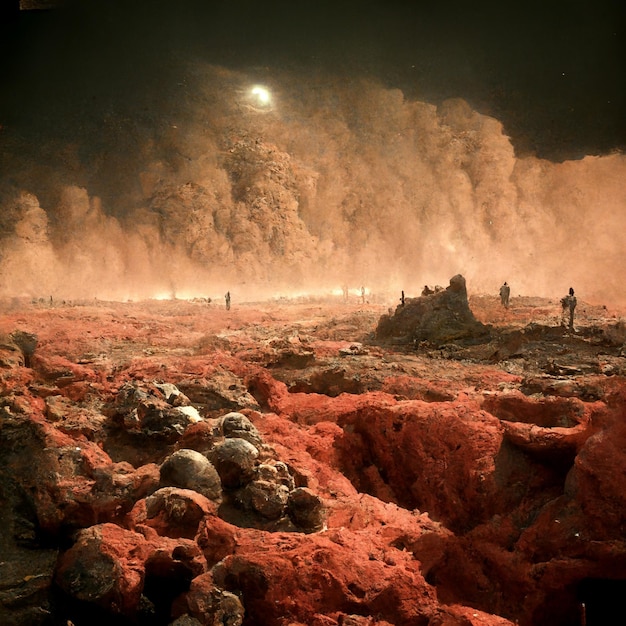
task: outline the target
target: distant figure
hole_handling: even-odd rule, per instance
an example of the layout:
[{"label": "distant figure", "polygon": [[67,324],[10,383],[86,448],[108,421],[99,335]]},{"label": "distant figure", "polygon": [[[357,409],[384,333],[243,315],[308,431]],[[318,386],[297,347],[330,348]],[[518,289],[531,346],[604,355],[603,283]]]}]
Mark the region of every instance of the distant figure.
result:
[{"label": "distant figure", "polygon": [[344,302],[346,302],[348,301],[349,291],[347,284],[346,286],[345,284],[342,288]]},{"label": "distant figure", "polygon": [[422,296],[426,296],[430,295],[434,293],[434,291],[430,289],[428,285],[425,285],[423,289],[421,294]]},{"label": "distant figure", "polygon": [[364,305],[365,301],[365,289],[363,285],[361,288],[361,296],[362,302]]},{"label": "distant figure", "polygon": [[499,292],[501,301],[501,303],[505,308],[509,308],[510,287],[505,280],[505,282],[501,287]]},{"label": "distant figure", "polygon": [[226,294],[225,293],[225,298],[226,310],[230,310],[231,298],[230,293],[228,290]]},{"label": "distant figure", "polygon": [[568,325],[570,330],[573,330],[574,324],[573,325],[574,315],[575,309],[577,305],[577,300],[574,294],[574,289],[570,287],[568,295],[561,299],[562,311],[562,318],[561,325],[564,326],[566,317],[569,315],[569,323]]},{"label": "distant figure", "polygon": [[403,290],[401,292],[401,299],[400,297],[401,306],[404,306],[405,304],[405,294]]}]

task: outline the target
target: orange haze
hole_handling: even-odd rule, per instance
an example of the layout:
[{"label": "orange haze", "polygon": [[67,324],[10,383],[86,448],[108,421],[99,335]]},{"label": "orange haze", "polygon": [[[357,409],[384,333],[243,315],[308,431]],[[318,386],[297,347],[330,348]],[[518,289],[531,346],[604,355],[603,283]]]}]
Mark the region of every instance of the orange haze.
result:
[{"label": "orange haze", "polygon": [[562,297],[572,285],[581,299],[612,304],[625,303],[623,237],[626,227],[626,157],[618,153],[559,163],[517,156],[499,121],[473,111],[464,100],[447,101],[440,106],[407,100],[401,91],[360,80],[349,82],[277,75],[261,83],[272,97],[262,102],[249,91],[259,80],[217,67],[196,64],[178,84],[163,88],[168,107],[151,111],[151,118],[106,118],[86,157],[85,146],[57,141],[25,152],[17,139],[0,148],[11,173],[0,181],[0,296],[127,299],[159,296],[220,296],[229,288],[242,300],[287,293],[365,286],[371,291],[401,290],[416,296],[425,283],[446,285],[450,275],[464,274],[470,292],[496,293],[503,280],[512,285],[512,294]]}]

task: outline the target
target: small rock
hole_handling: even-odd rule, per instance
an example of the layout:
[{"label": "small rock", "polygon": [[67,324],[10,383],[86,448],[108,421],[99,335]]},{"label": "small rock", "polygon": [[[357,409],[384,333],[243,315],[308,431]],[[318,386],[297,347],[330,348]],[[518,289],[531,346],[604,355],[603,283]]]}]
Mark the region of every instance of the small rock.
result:
[{"label": "small rock", "polygon": [[308,488],[301,487],[293,490],[289,495],[287,506],[287,511],[291,520],[295,525],[307,530],[318,530],[322,528],[324,524],[324,507],[320,498]]},{"label": "small rock", "polygon": [[207,573],[199,576],[192,580],[189,591],[186,595],[188,607],[188,614],[199,619],[203,626],[241,626],[245,613],[244,607],[238,597],[232,593],[215,586],[211,575]]},{"label": "small rock", "polygon": [[254,480],[246,485],[242,491],[238,493],[238,498],[241,503],[246,509],[255,511],[265,518],[272,520],[276,520],[280,518],[284,515],[289,495],[289,491],[285,486],[264,480]]}]

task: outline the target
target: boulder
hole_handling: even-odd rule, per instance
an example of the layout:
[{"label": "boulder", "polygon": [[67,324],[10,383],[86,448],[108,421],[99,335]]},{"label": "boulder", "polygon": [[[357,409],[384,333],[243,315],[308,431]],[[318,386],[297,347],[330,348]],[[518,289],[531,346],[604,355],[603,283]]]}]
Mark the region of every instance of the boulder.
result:
[{"label": "boulder", "polygon": [[74,545],[61,556],[55,578],[58,585],[71,599],[97,606],[107,612],[120,615],[135,615],[138,611],[143,590],[145,571],[145,562],[150,551],[147,540],[139,533],[123,529],[113,524],[105,524],[98,526],[93,526],[78,533]]},{"label": "boulder", "polygon": [[240,378],[228,370],[218,369],[208,378],[204,378],[182,381],[177,385],[193,403],[202,409],[204,413],[213,416],[225,410],[230,411],[236,411],[247,408],[255,409],[259,408],[257,401],[251,396]]},{"label": "boulder", "polygon": [[165,487],[158,490],[145,499],[145,519],[143,523],[153,528],[161,535],[176,538],[182,537],[192,539],[196,536],[201,522],[206,515],[216,515],[216,506],[214,502],[195,491],[171,487]]},{"label": "boulder", "polygon": [[182,449],[176,451],[166,458],[160,468],[160,483],[162,487],[170,486],[193,490],[215,502],[220,502],[222,493],[222,485],[219,474],[213,464],[202,454],[193,450]]},{"label": "boulder", "polygon": [[323,503],[320,497],[308,488],[302,487],[295,489],[289,493],[287,504],[287,510],[289,517],[294,524],[298,527],[308,531],[314,531],[323,529],[325,512]]},{"label": "boulder", "polygon": [[237,412],[231,412],[221,417],[220,424],[223,435],[227,438],[239,438],[244,439],[253,445],[258,448],[262,443],[262,438],[258,431],[250,419],[241,413]]},{"label": "boulder", "polygon": [[244,508],[256,512],[264,518],[271,520],[276,520],[281,518],[285,514],[287,502],[289,497],[289,490],[284,486],[271,481],[263,480],[253,480],[237,493],[236,498],[239,503]]},{"label": "boulder", "polygon": [[[184,609],[186,611],[185,615],[194,620],[194,623],[204,626],[240,626],[243,622],[245,614],[244,606],[238,596],[234,594],[216,586],[210,573],[205,573],[195,578],[191,583],[189,591],[184,595],[184,601],[179,601],[177,611]],[[178,625],[182,615],[173,623]],[[188,623],[182,622],[181,626]]]},{"label": "boulder", "polygon": [[188,398],[178,390],[176,386],[170,383],[146,383],[128,382],[121,387],[112,406],[107,413],[115,418],[131,434],[168,443],[175,443],[182,435],[189,425],[201,421],[201,417],[197,409],[190,405]]},{"label": "boulder", "polygon": [[255,469],[259,452],[255,446],[243,438],[228,438],[216,446],[210,453],[210,458],[218,473],[225,488],[232,489],[240,487],[251,481],[255,475]]},{"label": "boulder", "polygon": [[23,353],[15,342],[9,336],[0,337],[0,368],[14,369],[25,365],[25,361]]},{"label": "boulder", "polygon": [[171,605],[177,595],[188,590],[191,580],[206,571],[206,562],[198,546],[192,541],[154,536],[148,536],[108,523],[93,526],[76,533],[74,544],[60,556],[55,576],[56,583],[65,596],[67,602],[83,615],[86,623],[96,620],[100,623],[103,616],[108,616],[112,622],[120,621],[120,617],[128,619],[133,623],[160,623],[171,614]]},{"label": "boulder", "polygon": [[214,424],[212,420],[194,423],[189,425],[176,445],[177,449],[191,449],[206,455],[210,452],[214,445],[222,439],[222,435],[219,426]]}]

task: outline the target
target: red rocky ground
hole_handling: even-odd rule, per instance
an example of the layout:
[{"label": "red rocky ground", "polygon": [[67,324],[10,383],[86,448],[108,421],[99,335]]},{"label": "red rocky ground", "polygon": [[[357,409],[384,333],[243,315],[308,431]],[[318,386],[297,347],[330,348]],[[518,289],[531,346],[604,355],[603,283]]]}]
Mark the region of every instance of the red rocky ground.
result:
[{"label": "red rocky ground", "polygon": [[535,298],[515,298],[509,311],[488,296],[470,298],[472,313],[489,329],[481,341],[378,340],[374,333],[387,305],[320,300],[234,305],[232,310],[200,302],[172,301],[129,303],[4,303],[0,324],[0,496],[0,622],[9,625],[177,624],[281,626],[545,625],[606,624],[626,589],[626,404],[624,326],[617,313],[580,303],[575,334],[558,327],[558,304]]}]

